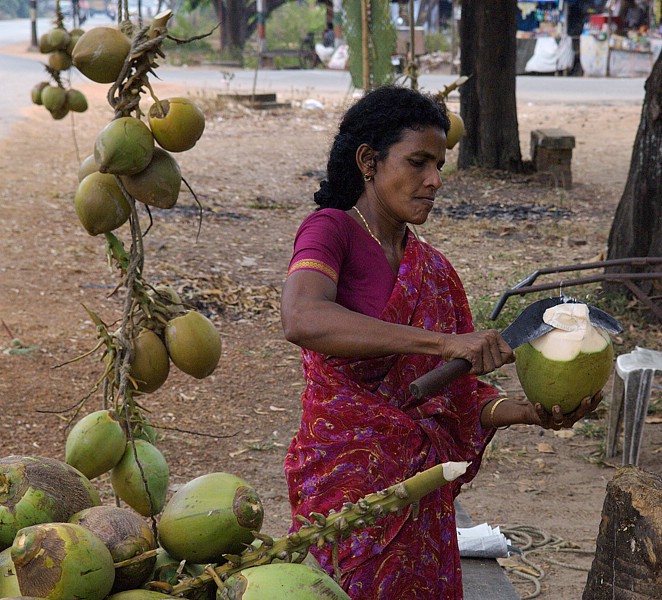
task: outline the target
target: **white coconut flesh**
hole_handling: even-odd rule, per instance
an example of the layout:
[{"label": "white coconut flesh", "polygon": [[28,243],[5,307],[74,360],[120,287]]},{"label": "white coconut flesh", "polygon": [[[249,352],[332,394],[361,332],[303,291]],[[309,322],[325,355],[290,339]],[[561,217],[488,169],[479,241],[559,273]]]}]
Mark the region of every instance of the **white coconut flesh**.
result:
[{"label": "white coconut flesh", "polygon": [[465,473],[470,463],[465,461],[450,461],[442,464],[442,470],[444,479],[448,482],[453,481]]},{"label": "white coconut flesh", "polygon": [[613,355],[611,340],[607,332],[594,326],[590,321],[588,305],[579,303],[563,303],[547,309],[543,316],[543,321],[552,326],[552,330],[515,350],[517,373],[527,398],[534,403],[540,402],[549,412],[554,404],[559,404],[564,413],[573,411],[585,396],[591,396],[600,391],[607,381],[612,369]]},{"label": "white coconut flesh", "polygon": [[547,309],[543,316],[543,321],[555,328],[529,343],[549,360],[564,362],[573,361],[580,353],[589,354],[600,352],[611,342],[608,333],[592,325],[589,318],[589,309],[586,304],[574,303],[565,303]]}]

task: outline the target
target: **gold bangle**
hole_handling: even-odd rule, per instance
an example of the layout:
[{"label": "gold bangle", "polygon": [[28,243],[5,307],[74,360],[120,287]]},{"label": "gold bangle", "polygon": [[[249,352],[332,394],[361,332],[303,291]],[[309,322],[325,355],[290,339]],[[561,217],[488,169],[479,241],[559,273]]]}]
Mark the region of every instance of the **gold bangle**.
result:
[{"label": "gold bangle", "polygon": [[491,408],[489,416],[489,420],[490,426],[494,429],[498,429],[498,428],[494,423],[494,416],[496,408],[498,407],[500,403],[506,400],[508,398],[499,398],[499,399],[495,401]]}]

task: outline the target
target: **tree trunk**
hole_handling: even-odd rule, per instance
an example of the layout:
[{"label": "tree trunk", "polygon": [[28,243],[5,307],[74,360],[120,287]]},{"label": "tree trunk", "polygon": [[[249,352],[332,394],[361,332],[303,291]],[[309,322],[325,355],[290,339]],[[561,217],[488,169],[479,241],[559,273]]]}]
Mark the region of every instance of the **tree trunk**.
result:
[{"label": "tree trunk", "polygon": [[662,587],[662,570],[659,563],[662,558],[662,479],[658,476],[644,471],[634,466],[620,468],[607,486],[607,494],[604,502],[595,555],[583,594],[583,600],[659,600]]},{"label": "tree trunk", "polygon": [[[608,241],[608,259],[654,256],[658,257],[662,256],[662,62],[662,53],[658,58],[645,84],[645,94],[639,127],[635,139],[627,181],[613,220]],[[618,284],[606,284],[605,288],[612,291],[621,291]],[[640,286],[649,294],[652,284],[643,282]],[[611,272],[623,271],[628,268],[614,268],[607,269]]]},{"label": "tree trunk", "polygon": [[248,34],[246,25],[247,19],[245,0],[227,0],[226,7],[226,20],[228,24],[227,37],[229,49],[239,50],[243,49]]},{"label": "tree trunk", "polygon": [[[245,0],[210,0],[218,16],[219,8],[222,12],[220,23],[221,22],[223,46],[222,51],[226,51],[230,56],[241,57],[245,44],[257,27],[256,10],[256,2],[247,5]],[[287,0],[267,0],[266,7],[267,14],[284,4]],[[197,6],[200,1],[193,4]]]},{"label": "tree trunk", "polygon": [[516,106],[516,46],[517,0],[464,0],[462,4],[462,12],[460,24],[460,42],[461,74],[472,77],[460,87],[461,115],[465,123],[466,134],[460,144],[458,168],[480,167],[518,172],[522,169]]}]

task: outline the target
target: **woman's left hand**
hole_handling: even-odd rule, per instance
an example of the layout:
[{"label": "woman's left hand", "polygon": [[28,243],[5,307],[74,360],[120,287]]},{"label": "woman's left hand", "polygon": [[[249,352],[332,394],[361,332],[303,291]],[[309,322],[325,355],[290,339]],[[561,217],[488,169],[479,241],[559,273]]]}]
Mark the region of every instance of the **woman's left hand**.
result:
[{"label": "woman's left hand", "polygon": [[530,424],[536,424],[546,429],[559,430],[563,428],[570,428],[578,421],[595,410],[603,398],[602,392],[598,392],[592,397],[587,397],[583,398],[579,406],[573,411],[567,414],[563,414],[559,405],[553,405],[551,414],[548,413],[540,403],[533,404],[534,414]]}]

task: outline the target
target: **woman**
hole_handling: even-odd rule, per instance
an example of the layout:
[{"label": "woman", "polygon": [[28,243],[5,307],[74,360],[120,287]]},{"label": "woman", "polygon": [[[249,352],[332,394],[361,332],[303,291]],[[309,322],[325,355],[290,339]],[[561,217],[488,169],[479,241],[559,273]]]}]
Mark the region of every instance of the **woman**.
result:
[{"label": "woman", "polygon": [[[474,478],[484,449],[498,427],[522,422],[557,428],[570,425],[594,407],[599,399],[585,399],[576,413],[564,417],[557,406],[551,416],[528,402],[497,398],[497,391],[476,378],[514,360],[513,351],[495,330],[474,332],[468,302],[457,274],[444,256],[416,238],[407,224],[424,224],[433,206],[446,153],[446,134],[450,125],[444,107],[429,97],[407,88],[387,86],[368,93],[348,110],[341,123],[329,155],[327,177],[314,197],[320,208],[304,220],[296,236],[293,255],[282,295],[282,322],[286,338],[301,347],[306,384],[301,425],[284,461],[293,515],[329,512],[444,461],[471,461],[466,475],[422,499],[416,519],[410,510],[384,518],[373,527],[361,529],[340,545],[338,557],[343,586],[352,599],[462,599],[462,587],[453,502],[462,484]],[[472,370],[418,406],[408,391],[410,382],[443,362],[458,357],[471,361]],[[327,547],[315,552],[323,567],[333,573],[332,551]]]}]

